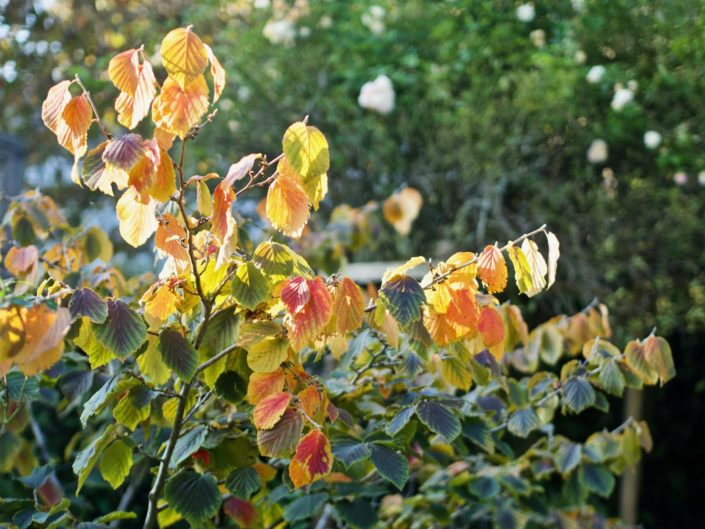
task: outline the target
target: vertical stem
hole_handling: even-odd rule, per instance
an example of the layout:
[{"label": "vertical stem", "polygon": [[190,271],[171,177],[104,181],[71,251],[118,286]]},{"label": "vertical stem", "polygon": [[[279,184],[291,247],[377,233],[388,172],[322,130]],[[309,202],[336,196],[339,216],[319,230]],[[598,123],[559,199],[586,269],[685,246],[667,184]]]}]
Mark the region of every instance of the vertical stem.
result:
[{"label": "vertical stem", "polygon": [[[640,464],[636,463],[633,468],[626,469],[623,474],[620,481],[619,502],[619,514],[622,521],[628,526],[636,526],[638,517],[639,484],[640,478]],[[643,402],[643,392],[632,389],[627,389],[624,407],[624,415],[635,420],[640,420],[642,416]]]}]

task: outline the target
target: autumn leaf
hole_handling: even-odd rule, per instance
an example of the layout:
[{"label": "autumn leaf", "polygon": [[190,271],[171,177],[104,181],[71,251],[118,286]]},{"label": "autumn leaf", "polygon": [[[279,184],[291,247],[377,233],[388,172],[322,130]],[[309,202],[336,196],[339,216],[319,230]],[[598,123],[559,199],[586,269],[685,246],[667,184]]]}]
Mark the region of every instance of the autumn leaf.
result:
[{"label": "autumn leaf", "polygon": [[497,309],[490,305],[482,307],[480,311],[480,315],[477,326],[480,335],[484,344],[493,354],[497,359],[501,359],[503,352],[503,346],[505,335],[504,323],[501,315]]},{"label": "autumn leaf", "polygon": [[120,198],[117,203],[116,210],[119,223],[119,231],[125,241],[133,247],[138,247],[145,243],[156,230],[158,225],[155,215],[156,207],[157,203],[149,196],[141,196],[134,187],[130,187]]},{"label": "autumn leaf", "polygon": [[286,235],[296,238],[300,237],[309,217],[309,200],[306,193],[298,181],[290,177],[279,175],[269,187],[266,200],[266,216],[273,226]]},{"label": "autumn leaf", "polygon": [[521,248],[510,244],[507,251],[514,268],[515,279],[519,292],[528,295],[532,295],[533,286],[531,270],[526,256]]},{"label": "autumn leaf", "polygon": [[285,381],[284,372],[280,369],[267,373],[254,373],[250,376],[247,394],[247,400],[250,404],[255,405],[268,396],[274,393],[281,392],[284,387]]},{"label": "autumn leaf", "polygon": [[111,59],[108,69],[108,73],[112,82],[121,92],[116,101],[115,106],[118,113],[118,122],[129,129],[133,129],[149,112],[150,106],[156,94],[156,80],[150,63],[145,59],[140,63],[141,50],[133,49],[120,53]]},{"label": "autumn leaf", "polygon": [[421,308],[425,300],[425,295],[423,290],[419,283],[414,279],[407,275],[396,275],[385,282],[380,292],[380,296],[385,302],[386,306],[394,318],[403,326],[407,325],[419,319],[421,315]]},{"label": "autumn leaf", "polygon": [[24,247],[11,247],[5,258],[4,266],[8,272],[17,277],[26,276],[38,267],[39,255],[37,246],[31,245]]},{"label": "autumn leaf", "polygon": [[312,430],[300,440],[296,448],[296,452],[294,457],[291,461],[289,469],[289,475],[295,487],[298,488],[312,483],[326,475],[331,471],[333,463],[333,457],[329,440],[320,430]]},{"label": "autumn leaf", "polygon": [[478,260],[478,275],[487,288],[489,293],[495,293],[503,291],[506,287],[507,281],[507,271],[506,262],[499,248],[495,245],[487,245],[481,254]]},{"label": "autumn leaf", "polygon": [[546,262],[539,250],[537,245],[533,240],[525,239],[522,244],[521,248],[526,257],[530,269],[532,286],[527,293],[529,297],[533,296],[542,291],[546,286],[546,277],[548,270]]},{"label": "autumn leaf", "polygon": [[59,143],[73,154],[81,156],[86,152],[87,146],[87,133],[92,121],[93,116],[91,107],[85,94],[82,94],[71,99],[63,108],[56,132]]},{"label": "autumn leaf", "polygon": [[253,424],[259,430],[265,430],[270,429],[275,426],[288,407],[291,401],[292,395],[287,392],[279,392],[268,396],[259,402],[256,406],[253,412]]},{"label": "autumn leaf", "polygon": [[161,92],[154,100],[152,106],[152,115],[154,122],[159,129],[183,139],[190,130],[198,124],[203,115],[207,112],[209,104],[208,95],[208,87],[204,77],[200,74],[185,86],[181,86],[174,78],[168,77],[163,84]]},{"label": "autumn leaf", "polygon": [[290,313],[295,314],[301,311],[306,306],[310,299],[311,293],[310,295],[309,283],[307,279],[303,277],[296,277],[287,281],[281,291],[281,299],[287,307]]},{"label": "autumn leaf", "polygon": [[204,72],[208,62],[208,52],[206,47],[198,36],[189,27],[175,29],[168,33],[162,41],[160,49],[163,65],[176,84],[183,89]]},{"label": "autumn leaf", "polygon": [[333,312],[336,318],[336,326],[339,333],[344,334],[358,329],[362,324],[364,313],[364,304],[361,291],[357,284],[348,277],[344,277],[338,285],[333,303]]},{"label": "autumn leaf", "polygon": [[294,349],[298,351],[306,344],[314,340],[325,327],[332,314],[332,298],[324,282],[319,276],[311,280],[306,280],[310,296],[305,305],[295,313],[289,310],[289,314],[285,319],[285,324]]},{"label": "autumn leaf", "polygon": [[59,125],[62,120],[63,111],[65,107],[71,99],[71,95],[69,90],[72,82],[65,80],[51,87],[46,98],[42,104],[41,115],[44,123],[54,134],[58,134]]},{"label": "autumn leaf", "polygon": [[323,175],[328,169],[330,164],[328,143],[321,131],[315,127],[306,125],[302,122],[296,122],[287,129],[282,140],[282,148],[287,161],[302,180]]},{"label": "autumn leaf", "polygon": [[257,433],[257,444],[261,455],[268,457],[289,457],[296,447],[303,429],[303,420],[299,412],[289,407],[283,414],[275,426],[267,430],[259,430]]},{"label": "autumn leaf", "polygon": [[172,214],[166,213],[159,220],[155,238],[155,246],[161,254],[170,256],[180,263],[187,264],[189,260],[188,252],[185,246],[187,238],[186,231]]},{"label": "autumn leaf", "polygon": [[226,72],[214,54],[210,46],[204,44],[211,67],[210,71],[213,78],[214,87],[213,102],[215,104],[221,96],[225,86],[226,78]]},{"label": "autumn leaf", "polygon": [[551,287],[554,284],[556,275],[557,265],[560,255],[560,245],[556,236],[550,232],[546,232],[549,250],[548,255],[548,278],[547,289]]}]

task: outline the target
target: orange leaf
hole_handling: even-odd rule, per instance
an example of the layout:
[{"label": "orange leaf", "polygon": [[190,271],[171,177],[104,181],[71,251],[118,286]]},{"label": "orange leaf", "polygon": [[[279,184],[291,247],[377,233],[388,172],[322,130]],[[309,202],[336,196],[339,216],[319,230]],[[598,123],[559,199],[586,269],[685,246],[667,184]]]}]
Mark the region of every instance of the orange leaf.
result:
[{"label": "orange leaf", "polygon": [[488,347],[496,357],[501,357],[502,350],[497,350],[496,346],[504,345],[505,332],[503,318],[497,309],[492,306],[484,306],[481,310],[477,327],[480,333],[484,345]]},{"label": "orange leaf", "polygon": [[458,325],[473,330],[476,328],[478,317],[478,306],[473,292],[465,289],[453,289],[451,302],[448,307],[447,314],[449,320]]},{"label": "orange leaf", "polygon": [[418,215],[423,204],[423,199],[420,193],[416,189],[408,187],[389,197],[383,204],[383,213],[385,220],[391,224],[398,233],[405,236],[409,234],[413,222]]},{"label": "orange leaf", "polygon": [[209,106],[208,95],[208,87],[204,77],[199,75],[184,87],[180,86],[174,78],[168,77],[163,84],[161,92],[154,100],[152,105],[153,119],[158,128],[164,131],[178,136],[183,139],[192,127],[198,124],[201,118],[206,112]]},{"label": "orange leaf", "polygon": [[162,284],[160,285],[154,285],[148,289],[139,301],[144,304],[144,312],[149,321],[154,319],[158,323],[164,323],[171,315],[176,313],[178,304],[180,300],[178,296],[170,289],[168,284]]},{"label": "orange leaf", "polygon": [[53,133],[57,134],[60,122],[61,122],[63,113],[65,107],[71,99],[71,95],[69,89],[72,83],[71,81],[64,80],[50,88],[47,96],[42,105],[41,117],[44,123]]},{"label": "orange leaf", "polygon": [[274,427],[287,409],[291,401],[292,395],[287,392],[279,392],[268,396],[259,402],[256,406],[253,413],[253,423],[256,428],[260,430],[266,430]]},{"label": "orange leaf", "polygon": [[201,40],[190,28],[179,28],[171,31],[163,39],[160,50],[163,64],[170,76],[183,89],[203,73],[208,63],[208,56],[206,47]]},{"label": "orange leaf", "polygon": [[444,346],[458,339],[458,334],[456,330],[456,326],[451,322],[447,314],[439,313],[429,307],[424,314],[424,324],[434,342],[440,346]]},{"label": "orange leaf", "polygon": [[295,455],[291,462],[289,469],[289,475],[295,487],[298,488],[313,483],[330,472],[333,464],[333,457],[329,440],[323,433],[318,430],[312,430],[300,440],[297,446]]},{"label": "orange leaf", "polygon": [[160,161],[160,150],[155,140],[144,140],[143,145],[143,152],[142,156],[139,160],[129,171],[128,185],[133,187],[141,194],[148,190],[155,183],[157,168]]},{"label": "orange leaf", "polygon": [[223,502],[223,512],[235,520],[237,527],[241,527],[247,529],[255,526],[255,522],[257,521],[257,511],[252,502],[235,497],[230,497]]},{"label": "orange leaf", "polygon": [[300,237],[309,217],[309,200],[305,191],[297,180],[285,176],[279,175],[269,187],[266,202],[266,216],[274,227],[286,235],[296,238]]},{"label": "orange leaf", "polygon": [[298,351],[305,345],[314,340],[325,327],[332,314],[332,298],[324,282],[319,276],[314,279],[307,281],[310,297],[307,303],[296,313],[290,312],[285,320],[285,324],[294,350]]},{"label": "orange leaf", "polygon": [[25,275],[33,270],[37,266],[39,254],[37,248],[33,245],[25,247],[11,247],[5,258],[5,268],[13,275],[17,277],[20,276]]},{"label": "orange leaf", "polygon": [[133,49],[120,53],[111,59],[108,72],[111,80],[121,92],[116,101],[115,106],[118,113],[118,122],[131,130],[148,114],[151,103],[156,93],[156,80],[150,63],[146,60],[140,65],[139,60],[140,50]]},{"label": "orange leaf", "polygon": [[327,399],[322,389],[320,389],[313,385],[307,387],[298,393],[297,396],[300,406],[307,415],[318,422],[322,422],[327,406],[324,406],[324,403]]},{"label": "orange leaf", "polygon": [[279,369],[270,373],[254,373],[250,375],[247,394],[247,401],[251,404],[256,405],[269,395],[276,393],[281,392],[284,387],[285,381],[285,376],[283,370]]},{"label": "orange leaf", "polygon": [[340,283],[337,289],[333,303],[333,312],[336,317],[336,321],[338,332],[342,334],[353,331],[359,328],[362,324],[364,313],[364,304],[361,291],[357,284],[349,278],[345,276]]},{"label": "orange leaf", "polygon": [[172,257],[178,261],[186,263],[189,259],[188,253],[182,242],[186,240],[187,236],[185,229],[179,223],[173,215],[166,213],[160,220],[156,231],[155,240],[155,247],[162,252]]},{"label": "orange leaf", "polygon": [[60,144],[72,153],[82,157],[87,148],[87,133],[92,121],[92,109],[85,94],[73,98],[64,106],[58,125],[56,133]]},{"label": "orange leaf", "polygon": [[498,247],[495,245],[487,245],[480,256],[478,262],[478,275],[487,288],[489,293],[494,293],[503,291],[506,287],[507,281],[507,268],[505,259]]},{"label": "orange leaf", "polygon": [[176,190],[174,165],[172,160],[168,153],[163,148],[159,148],[159,159],[156,170],[154,181],[148,192],[154,199],[160,202],[166,202],[174,194]]},{"label": "orange leaf", "polygon": [[216,103],[222,94],[226,80],[226,72],[214,54],[210,46],[204,45],[206,49],[208,58],[211,65],[211,74],[213,78],[214,88],[213,103]]}]

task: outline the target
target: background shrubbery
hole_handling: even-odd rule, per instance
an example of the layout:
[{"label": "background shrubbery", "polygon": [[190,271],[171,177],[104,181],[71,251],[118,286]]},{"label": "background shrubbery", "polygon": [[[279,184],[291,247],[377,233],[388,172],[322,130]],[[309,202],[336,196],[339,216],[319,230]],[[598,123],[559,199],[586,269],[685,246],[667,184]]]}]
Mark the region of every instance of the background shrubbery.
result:
[{"label": "background shrubbery", "polygon": [[[166,28],[190,22],[202,35],[216,35],[214,50],[231,76],[215,126],[206,129],[192,159],[208,159],[223,171],[242,153],[268,146],[275,153],[285,125],[308,114],[327,133],[332,145],[331,191],[320,217],[326,219],[333,204],[346,202],[357,208],[409,184],[421,191],[426,202],[409,238],[401,238],[379,222],[349,260],[387,259],[411,256],[434,247],[439,258],[461,248],[478,248],[487,240],[504,240],[546,221],[562,242],[562,264],[556,294],[527,305],[536,322],[549,313],[579,309],[596,294],[611,307],[616,329],[625,334],[646,335],[645,322],[655,322],[661,335],[672,335],[678,376],[671,386],[646,400],[658,452],[645,462],[642,517],[647,526],[693,522],[696,507],[687,498],[703,490],[691,461],[697,457],[698,414],[702,409],[703,372],[697,347],[705,329],[705,231],[702,224],[705,195],[704,105],[705,13],[698,1],[589,0],[535,2],[533,11],[509,1],[328,1],[78,2],[6,4],[2,21],[0,105],[4,131],[20,136],[31,149],[29,181],[54,190],[58,202],[74,204],[74,222],[92,198],[63,189],[46,159],[55,147],[49,132],[40,129],[39,105],[51,83],[79,72],[95,94],[111,94],[109,80],[100,77],[114,51],[143,42],[152,50]],[[357,97],[363,84],[383,74],[391,79],[396,96],[394,110],[386,116],[360,107]],[[338,259],[326,245],[317,258],[335,270]],[[646,147],[646,131],[656,131],[662,140]]]}]

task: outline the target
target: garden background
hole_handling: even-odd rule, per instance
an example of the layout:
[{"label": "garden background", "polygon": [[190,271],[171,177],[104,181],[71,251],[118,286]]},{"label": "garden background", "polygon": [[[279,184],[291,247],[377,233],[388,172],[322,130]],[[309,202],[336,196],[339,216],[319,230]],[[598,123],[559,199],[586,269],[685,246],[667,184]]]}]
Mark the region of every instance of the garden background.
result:
[{"label": "garden background", "polygon": [[[326,132],[331,144],[331,190],[311,228],[314,242],[304,249],[312,262],[333,273],[345,262],[401,260],[423,252],[442,258],[459,249],[480,248],[488,241],[503,241],[546,222],[561,240],[562,262],[554,295],[523,303],[530,325],[558,312],[576,312],[596,296],[610,307],[618,344],[628,335],[645,336],[653,323],[672,344],[678,376],[666,388],[645,390],[643,402],[628,398],[627,406],[642,406],[656,446],[641,464],[638,519],[646,527],[705,527],[703,456],[705,378],[700,345],[705,342],[705,148],[705,7],[697,0],[609,0],[537,1],[531,4],[498,0],[391,1],[257,0],[158,1],[0,0],[0,121],[3,192],[10,193],[21,187],[39,187],[68,209],[71,221],[118,230],[110,203],[70,186],[70,162],[41,123],[40,106],[51,84],[78,73],[97,98],[114,95],[106,74],[108,59],[119,50],[141,44],[153,51],[168,28],[192,24],[209,42],[231,76],[214,125],[204,130],[195,157],[224,172],[240,155],[267,146],[275,154],[281,129],[306,115]],[[379,203],[406,185],[417,189],[425,201],[409,235],[401,234],[385,223]],[[139,273],[152,267],[152,256],[115,248],[127,272]],[[600,428],[585,413],[570,426],[578,434]],[[60,427],[41,415],[51,443],[64,444]],[[256,219],[257,200],[239,206],[241,213]],[[620,417],[624,411],[616,404],[611,417]],[[619,512],[617,497],[607,510]],[[343,201],[352,207],[332,210]]]}]

